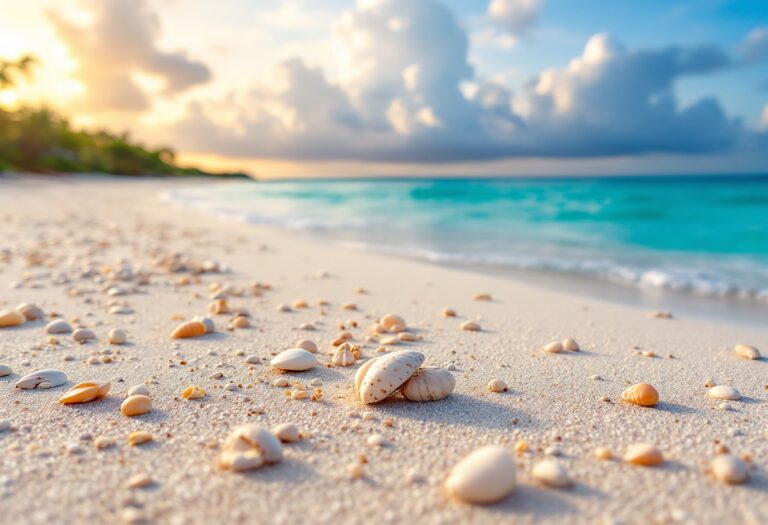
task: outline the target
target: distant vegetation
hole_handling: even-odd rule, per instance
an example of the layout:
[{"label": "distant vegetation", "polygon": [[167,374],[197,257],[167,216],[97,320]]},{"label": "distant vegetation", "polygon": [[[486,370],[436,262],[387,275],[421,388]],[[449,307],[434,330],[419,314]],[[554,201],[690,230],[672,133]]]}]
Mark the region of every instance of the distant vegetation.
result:
[{"label": "distant vegetation", "polygon": [[[175,164],[175,153],[169,148],[150,149],[130,140],[128,134],[116,134],[105,131],[92,132],[73,129],[65,117],[47,108],[22,107],[15,110],[7,110],[0,107],[0,171],[11,171],[45,173],[67,172],[78,173],[103,173],[121,175],[181,175],[247,177],[244,173],[213,174],[196,168],[182,168]],[[0,90],[15,88],[21,79],[30,77],[32,70],[38,63],[34,57],[24,56],[15,61],[0,61]]]}]

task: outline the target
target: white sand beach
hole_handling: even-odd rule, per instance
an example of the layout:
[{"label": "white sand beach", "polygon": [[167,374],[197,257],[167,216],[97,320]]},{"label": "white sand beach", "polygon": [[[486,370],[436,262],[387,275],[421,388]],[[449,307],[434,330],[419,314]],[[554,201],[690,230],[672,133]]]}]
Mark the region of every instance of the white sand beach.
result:
[{"label": "white sand beach", "polygon": [[[161,191],[191,183],[186,179],[0,177],[0,215],[5,229],[0,248],[0,311],[28,302],[44,309],[47,318],[0,330],[0,360],[13,374],[0,378],[0,420],[9,420],[10,428],[0,432],[0,523],[351,523],[710,523],[768,523],[768,360],[739,360],[732,348],[742,342],[768,353],[768,330],[687,318],[651,318],[644,309],[545,289],[508,279],[338,247],[264,227],[226,222],[170,206],[159,198]],[[373,323],[388,312],[402,316],[417,340],[390,346],[424,352],[427,365],[455,368],[456,391],[442,401],[416,403],[398,396],[366,406],[355,395],[353,376],[360,365],[329,367],[331,342],[345,327],[368,359],[379,355],[380,341],[365,340]],[[443,483],[453,467],[474,449],[493,443],[507,448],[517,461],[517,488],[507,497],[491,506],[466,504],[448,494]],[[284,460],[243,474],[219,467],[221,442],[238,426],[253,422],[268,427],[295,422],[303,438],[284,445]],[[233,315],[215,315],[216,333],[176,341],[169,336],[180,321],[207,314],[213,282],[228,290],[228,305],[249,311],[251,328],[227,330]],[[281,373],[268,365],[273,356],[304,338],[317,343],[319,365],[305,372]],[[722,446],[748,461],[750,480],[737,486],[716,481],[707,468]],[[550,455],[566,468],[573,486],[551,489],[531,478],[532,465]],[[110,381],[112,390],[102,399],[77,405],[59,405],[58,398],[77,382]],[[71,324],[92,330],[98,339],[81,345],[64,333],[51,345],[43,328],[56,312]],[[39,369],[62,370],[69,380],[58,388],[22,390],[13,385],[24,375]],[[629,445],[642,442],[656,443],[666,461],[654,467],[635,466],[620,460]],[[131,386],[145,384],[153,403],[152,412],[136,417],[121,416],[120,405]],[[633,383],[650,383],[660,392],[660,403],[652,409],[623,403],[620,393]],[[290,399],[273,381],[281,375],[306,386],[319,377],[322,400]],[[225,271],[196,274],[170,272],[159,261],[176,254],[196,264],[216,260]],[[706,385],[732,385],[744,396],[735,402],[709,399]],[[546,353],[542,346],[568,337],[578,341],[581,352]],[[129,447],[126,436],[141,429],[153,435],[151,443]],[[106,334],[115,327],[127,331],[128,344],[109,345]],[[181,392],[192,384],[208,392],[199,400],[183,400]],[[506,382],[509,391],[494,394],[485,387],[494,377]],[[594,453],[598,447],[610,448],[616,459],[599,460]],[[152,478],[145,487],[128,486],[137,474]],[[382,434],[390,444],[371,447],[368,437]],[[281,311],[276,307],[303,299],[308,306]],[[483,329],[473,333],[459,328],[468,319]],[[108,313],[113,300],[133,313]],[[490,293],[492,301],[472,300],[477,293]],[[455,319],[440,315],[444,307],[456,310]],[[361,479],[349,472],[352,465],[360,465]],[[115,445],[98,449],[106,437]],[[311,322],[316,331],[298,329]]]}]

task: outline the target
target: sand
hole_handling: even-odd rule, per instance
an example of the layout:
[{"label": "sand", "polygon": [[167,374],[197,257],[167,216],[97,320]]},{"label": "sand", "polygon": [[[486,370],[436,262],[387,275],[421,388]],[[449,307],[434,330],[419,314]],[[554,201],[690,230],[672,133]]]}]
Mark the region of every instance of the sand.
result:
[{"label": "sand", "polygon": [[[766,403],[768,362],[737,360],[731,348],[742,341],[768,351],[768,331],[686,318],[650,319],[645,310],[539,288],[497,277],[338,248],[327,242],[254,226],[222,222],[165,204],[157,194],[189,180],[86,178],[0,179],[1,249],[11,250],[0,262],[0,310],[27,301],[94,330],[99,340],[81,345],[62,335],[58,346],[47,345],[43,320],[0,330],[0,363],[11,366],[15,374],[0,379],[0,419],[9,419],[13,428],[0,434],[0,523],[364,523],[712,523],[768,523],[768,413]],[[442,402],[414,403],[398,398],[365,407],[355,399],[351,380],[357,367],[316,369],[286,375],[305,383],[320,377],[325,396],[321,402],[290,400],[271,382],[280,375],[267,365],[272,355],[307,337],[318,343],[323,364],[341,324],[356,320],[355,339],[362,343],[373,320],[389,312],[400,314],[423,340],[398,346],[425,352],[428,365],[455,365],[456,391]],[[518,457],[518,489],[501,503],[475,507],[448,498],[443,483],[452,466],[477,447],[496,443],[512,449],[518,440],[527,440],[531,449]],[[285,460],[244,475],[220,470],[217,445],[238,425],[255,422],[269,426],[290,421],[312,436],[285,446]],[[178,320],[206,314],[211,282],[247,289],[254,281],[271,284],[272,291],[229,298],[230,306],[247,308],[252,314],[250,329],[226,331],[231,315],[215,316],[217,333],[179,342],[168,337]],[[717,482],[705,471],[718,442],[752,457],[749,483],[731,487]],[[620,456],[629,445],[644,441],[656,443],[668,460],[654,469],[595,459],[592,451],[604,445]],[[575,485],[569,489],[548,489],[531,480],[530,467],[555,445]],[[197,262],[216,260],[229,270],[193,276],[189,286],[175,284],[182,274],[168,274],[153,263],[158,257],[177,252]],[[149,284],[119,283],[133,293],[108,298],[100,269],[120,263],[151,272]],[[113,388],[104,400],[64,407],[56,400],[75,381],[110,380]],[[21,375],[42,368],[60,369],[69,376],[68,385],[50,390],[19,391],[13,387]],[[151,413],[128,419],[118,411],[127,389],[145,383],[155,404]],[[621,391],[636,381],[652,383],[662,398],[656,409],[619,403]],[[736,386],[745,397],[724,406],[706,397],[706,381]],[[577,339],[583,351],[548,354],[538,350],[543,344],[567,337]],[[125,437],[136,429],[153,433],[154,442],[129,448]],[[130,344],[111,347],[105,338],[112,327],[126,329]],[[209,394],[198,401],[184,401],[180,392],[192,384],[202,386]],[[148,488],[130,489],[128,479],[142,473],[155,480]],[[109,299],[125,301],[134,314],[108,314]],[[484,387],[494,377],[508,382],[509,392],[492,394]],[[275,306],[305,298],[310,307],[282,313]],[[351,479],[347,468],[365,455],[362,480]],[[374,449],[366,441],[374,433],[382,434],[392,445]],[[482,332],[463,332],[458,327],[468,319],[480,323]],[[115,439],[116,445],[99,451],[93,442],[100,437]],[[87,364],[108,348],[112,363]],[[471,300],[479,291],[493,294],[490,303]],[[296,328],[307,321],[317,324],[314,333]],[[366,357],[375,356],[375,343],[362,346]],[[441,309],[455,308],[457,318],[441,317]],[[248,355],[262,356],[262,364],[245,364]],[[343,303],[356,303],[358,311],[341,310]],[[370,410],[373,421],[359,417]],[[322,312],[319,299],[330,301]]]}]

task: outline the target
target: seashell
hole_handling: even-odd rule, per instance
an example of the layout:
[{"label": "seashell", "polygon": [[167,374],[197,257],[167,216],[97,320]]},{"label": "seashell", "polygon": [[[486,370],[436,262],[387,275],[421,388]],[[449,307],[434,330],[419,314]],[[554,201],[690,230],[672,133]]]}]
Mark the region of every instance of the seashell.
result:
[{"label": "seashell", "polygon": [[149,391],[147,387],[143,384],[139,384],[132,387],[127,391],[127,396],[140,395],[149,396]]},{"label": "seashell", "polygon": [[559,341],[556,341],[549,343],[542,348],[544,352],[551,353],[561,353],[563,350],[563,346],[561,342]]},{"label": "seashell", "polygon": [[109,332],[108,337],[108,342],[111,344],[119,345],[127,343],[127,335],[123,330],[119,329],[114,329]]},{"label": "seashell", "polygon": [[370,435],[366,441],[369,446],[374,447],[386,447],[391,445],[390,441],[387,438],[380,434],[374,434]]},{"label": "seashell", "polygon": [[283,423],[279,424],[272,428],[272,433],[282,442],[286,442],[286,443],[298,441],[300,437],[300,433],[298,428],[295,424],[291,423]]},{"label": "seashell", "polygon": [[393,333],[398,333],[404,331],[406,328],[406,324],[403,318],[397,315],[393,314],[386,314],[378,323],[384,327],[386,331]]},{"label": "seashell", "polygon": [[711,388],[707,391],[707,395],[712,398],[716,399],[727,400],[738,400],[742,397],[739,391],[735,388],[731,386],[727,385],[718,385]]},{"label": "seashell", "polygon": [[26,303],[22,303],[16,307],[16,311],[22,314],[28,321],[32,321],[42,319],[46,316],[43,310],[35,305]]},{"label": "seashell", "polygon": [[0,312],[0,328],[17,326],[23,324],[26,320],[25,316],[17,311],[13,310],[5,310]]},{"label": "seashell", "polygon": [[718,481],[729,484],[740,484],[748,480],[749,476],[746,463],[739,458],[729,454],[723,454],[716,457],[712,462],[710,468],[713,475]]},{"label": "seashell", "polygon": [[761,356],[759,351],[754,347],[744,344],[739,344],[734,347],[734,350],[737,356],[743,359],[754,360],[760,359]]},{"label": "seashell", "polygon": [[444,317],[456,317],[457,314],[456,311],[450,308],[445,308],[441,310],[441,315]]},{"label": "seashell", "polygon": [[567,351],[580,351],[580,347],[579,345],[574,339],[570,338],[567,338],[562,341],[562,348]]},{"label": "seashell", "polygon": [[318,349],[316,344],[312,341],[308,340],[302,340],[296,343],[296,348],[300,348],[312,353],[317,353]]},{"label": "seashell", "polygon": [[59,399],[59,403],[64,404],[69,404],[86,403],[105,396],[109,391],[111,386],[109,382],[100,383],[93,381],[79,383],[70,389]]},{"label": "seashell", "polygon": [[624,461],[635,465],[646,466],[653,466],[663,463],[664,459],[660,450],[654,445],[646,443],[642,443],[632,445],[628,448],[624,456]]},{"label": "seashell", "polygon": [[88,341],[96,339],[96,336],[94,332],[90,330],[82,328],[79,328],[73,332],[72,337],[76,342],[84,343]]},{"label": "seashell", "polygon": [[0,364],[0,377],[4,377],[12,374],[12,370],[10,366],[4,364]]},{"label": "seashell", "polygon": [[302,323],[298,328],[299,330],[310,331],[314,331],[318,328],[312,323],[308,322],[306,323]]},{"label": "seashell", "polygon": [[136,394],[130,396],[123,401],[121,405],[121,413],[125,416],[131,417],[141,415],[149,412],[152,408],[152,401],[147,395]]},{"label": "seashell", "polygon": [[251,355],[246,357],[245,362],[248,364],[258,364],[261,362],[261,358],[257,355]]},{"label": "seashell", "polygon": [[393,352],[383,356],[372,359],[359,368],[355,376],[355,386],[361,401],[365,403],[376,403],[388,397],[403,385],[419,368],[423,364],[425,357],[421,352],[406,350]]},{"label": "seashell", "polygon": [[250,322],[247,317],[241,316],[237,316],[231,321],[230,325],[232,328],[241,329],[250,328]]},{"label": "seashell", "polygon": [[332,358],[331,363],[335,366],[340,366],[345,367],[354,365],[356,361],[355,357],[350,350],[350,346],[348,343],[344,343],[337,348]]},{"label": "seashell", "polygon": [[609,460],[613,459],[613,452],[609,448],[605,447],[598,447],[594,452],[595,458],[602,460]]},{"label": "seashell", "polygon": [[398,334],[398,338],[400,341],[407,342],[415,342],[420,340],[419,337],[413,334],[406,332],[401,332]]},{"label": "seashell", "polygon": [[477,293],[473,298],[473,300],[478,301],[492,301],[492,297],[490,293]]},{"label": "seashell", "polygon": [[393,336],[382,339],[380,344],[383,345],[395,345],[399,344],[402,340],[398,337],[396,336]]},{"label": "seashell", "polygon": [[455,387],[455,378],[450,372],[442,368],[434,367],[425,367],[420,369],[404,383],[400,390],[404,397],[410,401],[420,402],[427,401],[434,401],[442,399],[446,397],[452,393]]},{"label": "seashell", "polygon": [[72,328],[70,324],[63,320],[59,319],[51,322],[45,327],[45,332],[48,334],[67,334],[72,332]]},{"label": "seashell", "polygon": [[207,333],[205,325],[201,322],[197,321],[188,321],[180,325],[172,332],[171,337],[174,338],[190,338],[204,335]]},{"label": "seashell", "polygon": [[504,498],[514,490],[516,482],[516,467],[514,458],[507,450],[499,446],[487,446],[474,451],[458,463],[452,470],[446,481],[446,488],[450,494],[465,502],[476,504],[486,504],[496,502]]},{"label": "seashell", "polygon": [[288,371],[303,371],[311,369],[317,364],[317,357],[312,353],[300,348],[291,348],[280,353],[271,360],[271,365],[275,368]]},{"label": "seashell", "polygon": [[230,309],[225,299],[216,299],[210,303],[208,307],[208,311],[212,314],[216,315],[220,315],[230,313]]},{"label": "seashell", "polygon": [[487,389],[492,392],[499,393],[504,392],[508,390],[508,385],[502,380],[497,378],[493,378],[487,385]]},{"label": "seashell", "polygon": [[145,431],[135,431],[130,433],[127,437],[127,441],[129,446],[136,446],[153,441],[153,436],[149,433]]},{"label": "seashell", "polygon": [[189,400],[199,399],[206,396],[206,391],[198,386],[189,386],[183,390],[182,395],[183,398]]},{"label": "seashell", "polygon": [[215,326],[214,322],[211,318],[203,316],[196,316],[191,320],[194,321],[199,322],[203,324],[205,328],[205,333],[211,333],[215,331]]},{"label": "seashell", "polygon": [[643,383],[633,385],[625,390],[622,394],[622,399],[627,402],[633,404],[646,407],[653,407],[658,403],[659,395],[656,389],[652,385]]},{"label": "seashell", "polygon": [[531,471],[531,476],[536,480],[550,487],[557,488],[564,488],[573,484],[566,470],[561,464],[554,460],[544,460],[535,464]]},{"label": "seashell", "polygon": [[462,323],[460,327],[462,331],[481,331],[481,326],[477,323],[473,321],[467,321],[463,323]]},{"label": "seashell", "polygon": [[336,347],[351,339],[353,337],[351,333],[347,332],[342,332],[331,342],[332,346]]},{"label": "seashell", "polygon": [[129,307],[124,305],[115,305],[110,307],[108,312],[113,315],[125,315],[132,314],[133,310]]},{"label": "seashell", "polygon": [[52,388],[63,385],[67,382],[67,377],[64,372],[52,369],[43,369],[31,373],[24,376],[15,384],[16,388],[25,389],[43,389]]},{"label": "seashell", "polygon": [[272,432],[265,428],[254,424],[248,424],[237,428],[230,434],[223,444],[220,459],[220,465],[224,468],[240,472],[255,469],[266,463],[275,463],[281,461],[283,456],[282,446],[279,440]]}]

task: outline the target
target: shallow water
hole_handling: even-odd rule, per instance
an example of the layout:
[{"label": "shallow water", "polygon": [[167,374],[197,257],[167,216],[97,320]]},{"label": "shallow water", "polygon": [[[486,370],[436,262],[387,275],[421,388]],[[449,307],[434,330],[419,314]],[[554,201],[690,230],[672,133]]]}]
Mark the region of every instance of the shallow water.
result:
[{"label": "shallow water", "polygon": [[669,177],[570,179],[397,179],[266,182],[241,182],[176,190],[165,195],[171,202],[234,220],[269,225],[327,236],[347,245],[436,261],[500,270],[529,270],[577,275],[641,289],[677,290],[694,296],[768,302],[768,177]]}]

